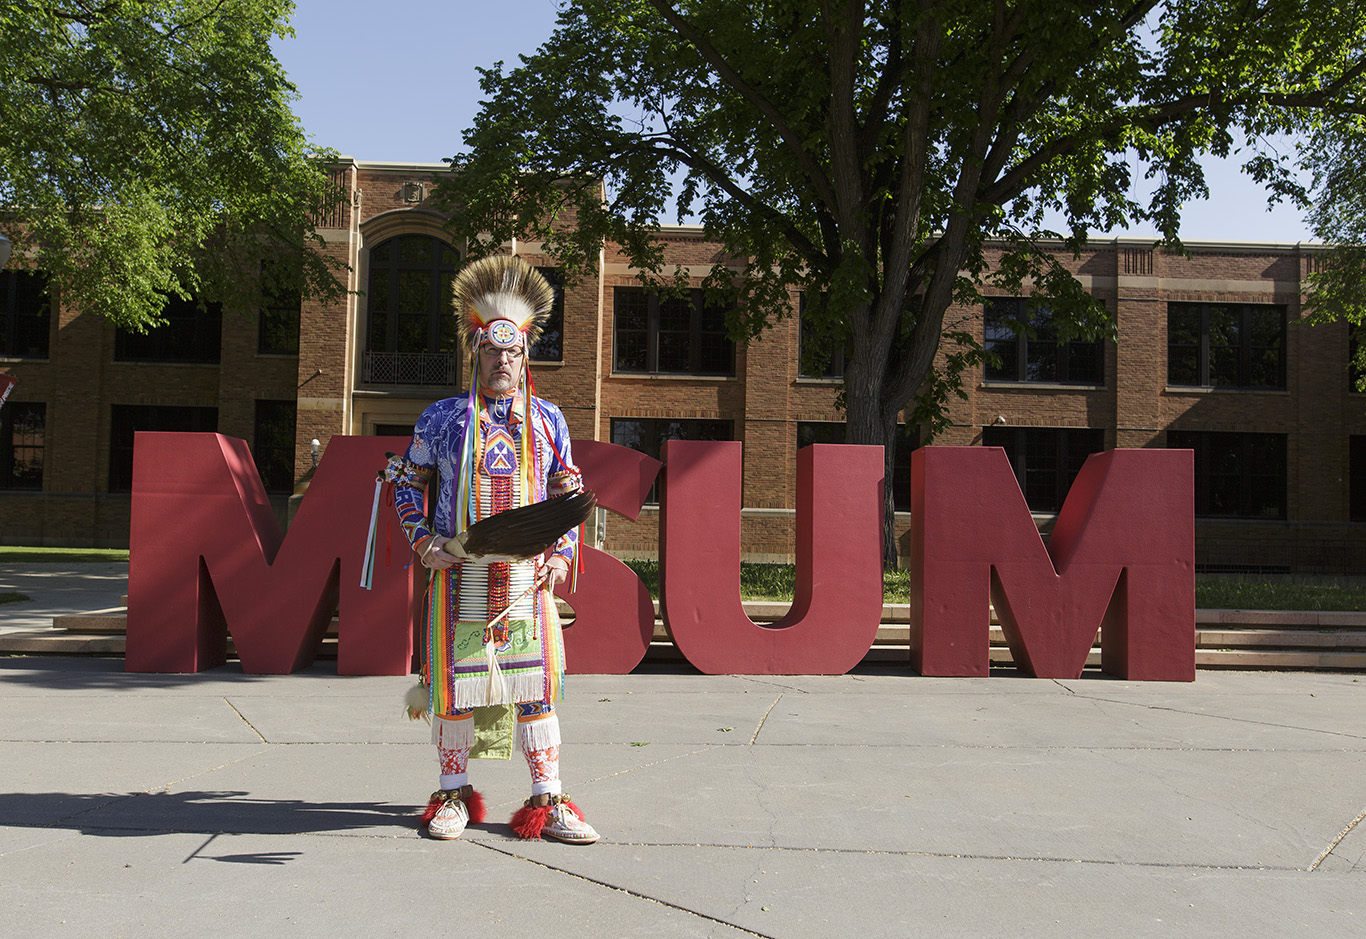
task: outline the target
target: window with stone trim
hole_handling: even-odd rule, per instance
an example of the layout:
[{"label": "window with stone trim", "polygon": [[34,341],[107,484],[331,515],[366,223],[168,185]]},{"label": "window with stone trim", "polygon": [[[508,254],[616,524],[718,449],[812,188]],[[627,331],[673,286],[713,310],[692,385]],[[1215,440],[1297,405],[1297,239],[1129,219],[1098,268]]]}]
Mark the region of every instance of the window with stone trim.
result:
[{"label": "window with stone trim", "polygon": [[371,432],[373,436],[391,436],[411,438],[415,427],[415,423],[375,423]]},{"label": "window with stone trim", "polygon": [[706,304],[703,289],[691,289],[678,296],[664,296],[641,287],[616,287],[613,292],[614,334],[614,371],[619,373],[684,374],[707,376],[727,376],[735,374],[735,346],[726,333],[725,308]]},{"label": "window with stone trim", "polygon": [[[892,485],[895,511],[911,512],[911,453],[920,446],[918,429],[898,422],[894,445]],[[813,444],[845,444],[847,424],[843,422],[815,421],[798,421],[797,426],[797,450]]]},{"label": "window with stone trim", "polygon": [[0,356],[20,358],[46,358],[49,353],[52,308],[47,276],[38,271],[6,270],[0,273]]},{"label": "window with stone trim", "polygon": [[1196,516],[1276,519],[1287,518],[1287,438],[1286,434],[1266,433],[1168,430],[1167,448],[1191,449],[1194,453],[1195,511]]},{"label": "window with stone trim", "polygon": [[555,300],[550,312],[542,328],[541,334],[529,351],[530,358],[537,361],[558,362],[563,360],[564,319],[564,306],[565,300],[563,279],[556,267],[537,267],[537,271],[543,275],[555,291]]},{"label": "window with stone trim", "polygon": [[1286,308],[1281,305],[1235,303],[1182,303],[1168,302],[1168,386],[1282,389],[1286,387]]},{"label": "window with stone trim", "polygon": [[835,329],[818,327],[815,317],[808,315],[807,292],[802,292],[799,299],[798,335],[799,343],[799,376],[805,378],[828,379],[838,379],[843,377],[846,365],[846,350]]},{"label": "window with stone trim", "polygon": [[1349,324],[1348,365],[1349,392],[1366,392],[1366,369],[1362,368],[1358,361],[1365,344],[1362,337],[1366,337],[1366,326],[1360,326]]},{"label": "window with stone trim", "polygon": [[1349,517],[1352,522],[1366,522],[1366,435],[1349,435]]},{"label": "window with stone trim", "polygon": [[111,408],[108,492],[131,492],[135,433],[141,431],[180,432],[217,432],[217,407],[146,405],[124,405],[114,404]]},{"label": "window with stone trim", "polygon": [[261,269],[262,300],[258,317],[258,354],[298,355],[299,350],[300,326],[302,296],[299,284],[284,271],[280,262],[268,260],[262,262]]},{"label": "window with stone trim", "polygon": [[217,364],[221,359],[222,303],[201,303],[198,299],[169,296],[161,312],[165,322],[142,334],[119,328],[115,334],[114,361],[204,364]]},{"label": "window with stone trim", "polygon": [[388,239],[371,250],[367,298],[366,348],[362,357],[362,382],[378,384],[419,384],[456,385],[459,379],[459,357],[458,320],[453,314],[451,287],[461,262],[458,251],[439,239],[425,234],[405,234]]},{"label": "window with stone trim", "polygon": [[0,411],[0,490],[42,490],[45,445],[45,403],[16,402],[11,400]]},{"label": "window with stone trim", "polygon": [[[728,420],[626,417],[610,419],[611,442],[643,453],[655,459],[659,459],[664,443],[671,440],[729,441],[734,439],[733,423]],[[647,496],[646,504],[657,503],[657,481]]]},{"label": "window with stone trim", "polygon": [[984,349],[996,357],[997,362],[987,361],[984,378],[989,381],[1056,384],[1104,385],[1103,345],[1101,341],[1059,341],[1051,310],[1046,305],[1020,297],[987,298],[984,307]]},{"label": "window with stone trim", "polygon": [[991,426],[983,429],[982,446],[1003,447],[1031,512],[1054,513],[1060,511],[1068,491],[1088,456],[1104,450],[1104,429],[1093,428],[1004,427]]},{"label": "window with stone trim", "polygon": [[252,454],[263,485],[268,493],[292,493],[295,479],[294,467],[297,412],[296,401],[259,399],[255,403],[254,437]]}]

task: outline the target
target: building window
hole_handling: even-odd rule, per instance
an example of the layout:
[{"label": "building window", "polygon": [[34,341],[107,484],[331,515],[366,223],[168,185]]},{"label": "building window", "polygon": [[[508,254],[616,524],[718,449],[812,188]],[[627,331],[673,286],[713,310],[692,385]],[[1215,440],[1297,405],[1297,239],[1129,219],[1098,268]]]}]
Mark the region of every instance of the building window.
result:
[{"label": "building window", "polygon": [[[892,487],[895,511],[911,512],[911,454],[920,445],[918,428],[907,428],[906,424],[898,423],[895,437]],[[841,422],[808,422],[797,422],[797,450],[812,444],[845,444],[847,423]]]},{"label": "building window", "polygon": [[1027,298],[989,298],[984,307],[984,348],[999,358],[999,364],[986,364],[985,378],[989,381],[1095,385],[1103,385],[1103,344],[1099,341],[1079,341],[1059,342],[1051,309],[1038,303],[1031,306]]},{"label": "building window", "polygon": [[1349,519],[1354,522],[1366,522],[1366,435],[1350,435],[1349,440]]},{"label": "building window", "polygon": [[110,455],[108,492],[130,492],[132,488],[134,438],[135,432],[146,431],[171,432],[217,432],[217,407],[117,405],[111,405]]},{"label": "building window", "polygon": [[1088,456],[1104,450],[1104,430],[1094,428],[996,427],[983,428],[983,446],[998,446],[1004,449],[1031,512],[1054,513],[1060,511],[1072,483]]},{"label": "building window", "polygon": [[[669,440],[728,441],[733,439],[733,423],[727,420],[648,418],[611,418],[611,443],[638,451],[659,460],[663,444]],[[646,503],[657,503],[657,481],[646,498]]]},{"label": "building window", "polygon": [[121,362],[151,362],[213,364],[220,362],[222,308],[220,303],[201,304],[198,300],[171,296],[160,313],[166,322],[141,334],[119,329],[115,338],[114,360]]},{"label": "building window", "polygon": [[734,375],[734,343],[727,337],[724,307],[705,305],[703,290],[693,289],[680,296],[666,296],[638,287],[616,287],[614,291],[615,371],[629,373],[659,373],[709,375]]},{"label": "building window", "polygon": [[411,438],[413,435],[415,424],[411,423],[402,424],[398,423],[375,423],[372,428],[371,434],[375,436],[390,436]]},{"label": "building window", "polygon": [[1366,326],[1349,325],[1348,369],[1349,385],[1349,392],[1359,392],[1366,391],[1366,371],[1358,361],[1363,345],[1361,335],[1366,332]]},{"label": "building window", "polygon": [[0,490],[41,490],[45,447],[45,404],[16,402],[10,401],[0,412]]},{"label": "building window", "polygon": [[274,261],[263,261],[261,269],[262,300],[258,321],[258,354],[273,354],[297,355],[299,350],[300,320],[302,296],[297,281],[291,282],[280,270],[282,265]]},{"label": "building window", "polygon": [[451,287],[460,262],[459,254],[451,246],[432,236],[412,234],[393,237],[374,248],[370,254],[367,345],[363,358],[362,380],[367,383],[456,385],[459,377],[458,322],[452,306]]},{"label": "building window", "polygon": [[1168,430],[1167,447],[1194,450],[1195,512],[1197,516],[1285,519],[1287,515],[1287,439],[1285,434],[1190,431]]},{"label": "building window", "polygon": [[294,486],[295,437],[296,427],[296,402],[292,400],[256,400],[255,405],[254,441],[252,451],[258,472],[267,493],[291,493]]},{"label": "building window", "polygon": [[530,350],[530,358],[540,361],[558,362],[563,360],[564,304],[565,300],[563,280],[558,270],[552,267],[538,267],[537,271],[543,275],[555,291],[554,303],[542,328],[541,335]]},{"label": "building window", "polygon": [[51,318],[51,304],[46,275],[39,271],[0,271],[0,335],[0,356],[43,358],[48,356]]},{"label": "building window", "polygon": [[799,299],[798,337],[799,341],[799,376],[803,378],[840,379],[845,374],[846,351],[842,342],[837,341],[837,334],[831,329],[821,329],[808,314],[806,293],[802,292]]},{"label": "building window", "polygon": [[1168,303],[1168,384],[1174,386],[1249,388],[1286,388],[1285,348],[1286,332],[1286,315],[1284,306],[1271,305],[1203,303]]}]

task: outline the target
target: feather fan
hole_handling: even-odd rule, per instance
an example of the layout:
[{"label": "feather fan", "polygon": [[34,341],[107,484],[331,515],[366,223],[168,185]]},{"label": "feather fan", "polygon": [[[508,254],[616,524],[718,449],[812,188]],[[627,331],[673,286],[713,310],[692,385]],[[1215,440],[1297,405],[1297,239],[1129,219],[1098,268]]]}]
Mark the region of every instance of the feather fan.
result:
[{"label": "feather fan", "polygon": [[[497,513],[472,525],[452,541],[459,542],[464,556],[481,557],[527,558],[542,554],[569,530],[583,523],[596,508],[596,497],[591,491],[581,491]],[[455,545],[449,544],[443,549],[452,554],[461,554],[451,550]]]}]

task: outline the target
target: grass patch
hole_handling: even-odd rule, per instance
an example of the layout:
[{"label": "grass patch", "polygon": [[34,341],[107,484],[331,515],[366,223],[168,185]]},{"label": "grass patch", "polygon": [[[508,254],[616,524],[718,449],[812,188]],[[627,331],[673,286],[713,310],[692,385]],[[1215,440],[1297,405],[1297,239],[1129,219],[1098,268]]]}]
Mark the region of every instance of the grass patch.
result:
[{"label": "grass patch", "polygon": [[[1366,611],[1366,588],[1349,583],[1313,585],[1269,581],[1265,579],[1232,579],[1225,575],[1196,575],[1196,607],[1203,609],[1236,609],[1318,611]],[[741,593],[744,600],[791,602],[795,592],[795,565],[742,563],[740,574]],[[910,574],[905,569],[884,573],[884,603],[908,603],[910,596]],[[624,562],[641,578],[655,599],[659,599],[659,569],[656,560],[629,560]]]},{"label": "grass patch", "polygon": [[1235,579],[1196,576],[1196,607],[1203,609],[1232,609],[1310,611],[1366,611],[1366,587],[1349,584],[1305,584],[1273,582],[1262,579]]},{"label": "grass patch", "polygon": [[[795,564],[741,563],[740,578],[741,595],[744,600],[791,602],[795,594]],[[909,571],[899,570],[884,574],[884,603],[909,603]],[[655,600],[659,599],[659,575],[658,562],[652,559],[623,561],[641,578]]]},{"label": "grass patch", "polygon": [[70,548],[42,547],[0,546],[0,564],[25,563],[75,563],[98,562],[127,562],[130,552],[125,549]]},{"label": "grass patch", "polygon": [[31,598],[24,594],[17,592],[0,592],[0,604],[3,604],[29,601]]}]

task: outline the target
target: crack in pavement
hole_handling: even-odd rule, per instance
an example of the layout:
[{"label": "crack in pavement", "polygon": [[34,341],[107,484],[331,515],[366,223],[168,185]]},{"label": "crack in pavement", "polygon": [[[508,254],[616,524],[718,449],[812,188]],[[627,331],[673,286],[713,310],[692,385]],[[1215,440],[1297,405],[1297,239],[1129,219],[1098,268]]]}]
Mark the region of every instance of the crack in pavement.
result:
[{"label": "crack in pavement", "polygon": [[1319,855],[1310,867],[1310,871],[1316,870],[1328,856],[1330,856],[1337,847],[1366,816],[1366,809],[1365,809],[1349,822]]},{"label": "crack in pavement", "polygon": [[737,931],[761,939],[778,939],[776,937],[728,922],[721,918],[634,890],[614,884],[503,849],[493,844],[471,839],[471,843],[511,858],[525,862],[593,885],[624,894],[633,898],[660,905]]},{"label": "crack in pavement", "polygon": [[786,692],[780,692],[769,707],[765,712],[759,721],[749,743],[753,747],[764,725],[772,711],[782,699]]},{"label": "crack in pavement", "polygon": [[1273,728],[1342,737],[1355,740],[1366,740],[1366,734],[1356,734],[1339,731],[1285,724],[1221,714],[1211,714],[1168,705],[1143,704],[1132,701],[1078,694],[1088,700],[1138,708],[1143,710],[1164,711],[1191,716]]},{"label": "crack in pavement", "polygon": [[227,696],[222,696],[222,699],[237,716],[257,737],[264,745],[269,743],[255,726],[250,722]]}]

